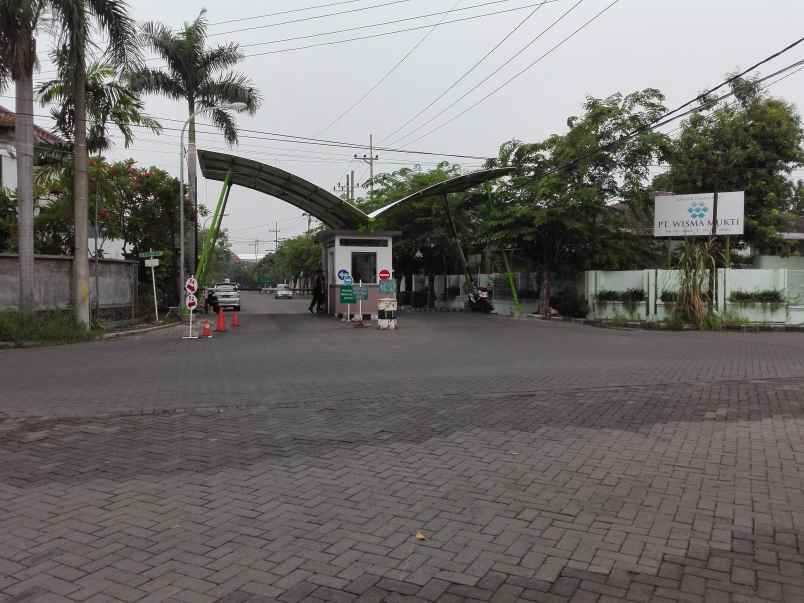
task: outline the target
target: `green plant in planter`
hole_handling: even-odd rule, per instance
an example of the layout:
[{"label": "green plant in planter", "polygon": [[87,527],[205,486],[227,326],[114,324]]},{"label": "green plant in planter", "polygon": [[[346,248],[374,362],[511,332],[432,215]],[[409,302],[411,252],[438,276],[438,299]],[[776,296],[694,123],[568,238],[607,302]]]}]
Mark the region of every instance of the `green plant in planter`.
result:
[{"label": "green plant in planter", "polygon": [[677,302],[679,297],[678,291],[663,290],[661,294],[660,299],[663,303],[669,304]]},{"label": "green plant in planter", "polygon": [[783,305],[786,301],[783,292],[779,290],[761,290],[751,292],[737,291],[733,291],[729,297],[730,302],[746,305],[764,303],[779,306]]}]

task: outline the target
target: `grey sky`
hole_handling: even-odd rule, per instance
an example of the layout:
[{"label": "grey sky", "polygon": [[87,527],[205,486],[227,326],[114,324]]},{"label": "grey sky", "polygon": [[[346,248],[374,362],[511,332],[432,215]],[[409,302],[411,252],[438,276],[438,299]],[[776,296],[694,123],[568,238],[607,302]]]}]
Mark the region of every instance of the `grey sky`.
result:
[{"label": "grey sky", "polygon": [[[652,86],[665,92],[670,108],[723,79],[724,74],[746,67],[804,34],[804,4],[799,0],[620,0],[611,10],[506,88],[445,128],[405,148],[458,154],[494,156],[500,143],[513,137],[534,141],[564,129],[567,116],[577,113],[586,94],[600,97]],[[240,65],[264,95],[264,103],[257,115],[239,117],[243,128],[364,143],[372,132],[377,143],[387,143],[387,135],[424,107],[522,20],[533,8],[438,27],[368,98],[331,128],[321,131],[383,76],[427,31],[422,30],[344,44],[249,58]],[[306,221],[295,207],[251,191],[234,188],[225,222],[237,252],[253,252],[257,238],[261,253],[271,248],[273,222],[278,220],[281,238],[298,234],[306,228]],[[365,178],[365,164],[351,160],[352,150],[245,139],[231,152],[271,163],[310,179],[329,191],[351,168]],[[451,9],[457,0],[412,0],[373,10],[209,38],[215,41],[262,42],[382,22]],[[334,0],[278,0],[262,2],[172,0],[132,0],[131,9],[138,20],[158,19],[174,27],[193,17],[206,6],[210,23],[326,3]],[[612,1],[586,0],[511,64],[418,135],[475,102],[541,55]],[[429,118],[486,76],[578,0],[560,0],[544,6],[469,77],[405,131]],[[113,158],[132,157],[143,164],[156,165],[178,174],[178,132],[170,131],[157,138],[143,133],[131,149],[116,148]],[[390,0],[362,0],[348,5],[209,27],[213,33],[379,4]],[[247,54],[439,22],[439,16],[410,22],[309,40],[245,48]],[[771,88],[771,93],[804,108],[804,71]],[[430,166],[439,158],[383,152],[379,170],[388,171],[402,167],[395,162]],[[186,119],[186,108],[171,101],[149,97],[146,108],[154,115]],[[532,4],[536,0],[512,0],[450,15],[450,19]],[[760,70],[764,75],[804,57],[804,44]],[[221,185],[200,179],[199,199],[212,206]],[[201,148],[225,149],[221,135],[199,135]],[[490,0],[460,0],[458,9]],[[460,160],[469,170],[480,161]]]}]

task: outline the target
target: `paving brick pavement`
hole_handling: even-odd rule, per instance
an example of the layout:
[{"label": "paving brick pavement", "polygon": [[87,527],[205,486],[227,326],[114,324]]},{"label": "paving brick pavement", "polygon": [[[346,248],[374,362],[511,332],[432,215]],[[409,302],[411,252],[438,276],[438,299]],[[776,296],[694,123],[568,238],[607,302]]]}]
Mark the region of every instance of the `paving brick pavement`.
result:
[{"label": "paving brick pavement", "polygon": [[[0,601],[803,601],[804,593],[804,492],[800,468],[804,447],[804,341],[796,335],[641,334],[470,317],[410,318],[409,329],[425,335],[431,347],[416,360],[415,335],[378,339],[376,332],[339,331],[329,322],[294,323],[258,317],[283,349],[282,367],[311,364],[311,329],[337,333],[348,361],[362,344],[373,369],[388,346],[396,375],[358,371],[359,388],[330,368],[304,388],[302,375],[249,364],[230,367],[244,377],[217,391],[205,391],[199,403],[168,404],[167,385],[179,392],[184,370],[207,366],[203,352],[169,374],[157,373],[158,398],[140,401],[153,384],[138,385],[135,372],[121,381],[119,368],[173,344],[161,333],[127,342],[40,350],[43,381],[78,370],[76,359],[105,354],[112,366],[105,384],[87,387],[88,402],[65,398],[26,377],[28,352],[3,352],[0,433]],[[241,337],[242,357],[264,346],[258,332]],[[489,366],[467,377],[485,355]],[[534,350],[525,360],[513,357],[531,346]],[[439,354],[438,371],[424,366]],[[479,351],[470,346],[480,337],[487,344]],[[100,393],[111,392],[105,409]]]}]

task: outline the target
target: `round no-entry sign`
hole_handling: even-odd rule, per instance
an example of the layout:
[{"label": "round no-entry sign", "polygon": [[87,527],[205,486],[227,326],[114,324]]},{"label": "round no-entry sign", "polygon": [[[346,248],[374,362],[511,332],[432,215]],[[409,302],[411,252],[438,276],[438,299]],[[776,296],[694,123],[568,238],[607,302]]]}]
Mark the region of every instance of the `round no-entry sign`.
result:
[{"label": "round no-entry sign", "polygon": [[390,279],[391,275],[390,271],[386,268],[384,268],[379,271],[379,279],[384,281]]},{"label": "round no-entry sign", "polygon": [[191,294],[195,294],[198,289],[198,283],[196,277],[190,276],[186,281],[185,285],[185,289],[187,293]]},{"label": "round no-entry sign", "polygon": [[197,297],[194,294],[190,293],[185,297],[185,305],[188,310],[193,310],[197,307],[198,303]]}]

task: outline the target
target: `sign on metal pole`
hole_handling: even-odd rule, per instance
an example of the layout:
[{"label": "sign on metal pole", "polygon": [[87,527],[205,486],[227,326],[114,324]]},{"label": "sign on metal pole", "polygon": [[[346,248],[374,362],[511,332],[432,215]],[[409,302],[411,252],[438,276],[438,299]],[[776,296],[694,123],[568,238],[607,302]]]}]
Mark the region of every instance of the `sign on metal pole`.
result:
[{"label": "sign on metal pole", "polygon": [[185,290],[187,293],[194,294],[198,291],[198,281],[194,276],[190,276],[186,281],[185,286]]},{"label": "sign on metal pole", "polygon": [[142,259],[155,258],[162,257],[165,253],[162,251],[157,251],[149,250],[151,251],[141,252],[138,256]]},{"label": "sign on metal pole", "polygon": [[[193,314],[198,305],[198,300],[195,294],[188,291],[185,297],[185,306],[190,313],[189,324],[189,331],[187,336],[183,337],[183,339],[198,339],[198,337],[193,335]],[[190,280],[188,279],[188,285]]]},{"label": "sign on metal pole", "polygon": [[654,237],[712,236],[713,232],[717,235],[742,235],[744,231],[744,191],[719,192],[717,196],[717,206],[715,207],[715,193],[707,193],[680,195],[657,195],[655,201]]},{"label": "sign on metal pole", "polygon": [[158,307],[158,302],[155,277],[155,268],[159,266],[159,260],[154,258],[160,257],[163,253],[161,251],[157,251],[150,250],[150,251],[141,253],[139,257],[144,259],[145,268],[150,268],[152,275],[153,293],[155,313],[155,318],[156,322],[159,322]]},{"label": "sign on metal pole", "polygon": [[381,280],[378,285],[379,293],[382,295],[391,295],[395,294],[396,290],[396,281],[388,279],[390,280]]},{"label": "sign on metal pole", "polygon": [[161,262],[157,259],[145,259],[144,264],[146,268],[154,268],[159,267],[160,263]]},{"label": "sign on metal pole", "polygon": [[369,300],[368,286],[362,285],[357,286],[353,288],[355,298],[359,300]]},{"label": "sign on metal pole", "polygon": [[350,276],[350,274],[346,269],[342,269],[338,271],[337,275],[339,280],[344,280],[347,279],[345,278]]},{"label": "sign on metal pole", "polygon": [[353,283],[353,278],[347,273],[341,280],[343,281],[343,285],[351,287]]},{"label": "sign on metal pole", "polygon": [[351,284],[347,285],[342,285],[340,289],[340,303],[345,304],[352,304],[356,302],[357,298],[355,294],[355,291]]},{"label": "sign on metal pole", "polygon": [[389,269],[385,268],[384,268],[380,270],[378,274],[380,281],[385,281],[390,279],[391,277],[391,273]]}]

